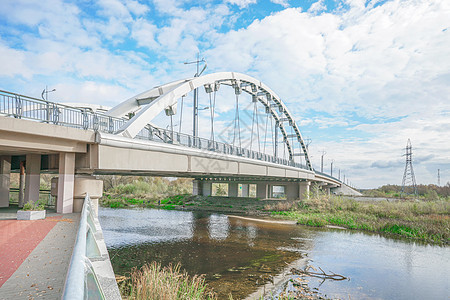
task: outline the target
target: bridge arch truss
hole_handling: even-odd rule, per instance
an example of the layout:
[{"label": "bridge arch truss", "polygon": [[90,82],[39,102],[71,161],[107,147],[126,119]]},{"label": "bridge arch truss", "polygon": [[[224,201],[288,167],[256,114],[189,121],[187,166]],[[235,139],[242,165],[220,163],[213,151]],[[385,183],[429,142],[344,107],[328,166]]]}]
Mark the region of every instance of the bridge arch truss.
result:
[{"label": "bridge arch truss", "polygon": [[[282,136],[282,141],[285,145],[289,154],[289,160],[293,162],[296,157],[304,157],[307,170],[313,170],[308,153],[308,150],[299,128],[294,118],[287,107],[276,93],[271,90],[266,84],[250,76],[244,74],[233,72],[219,72],[181,80],[162,85],[146,91],[127,100],[121,103],[107,112],[107,115],[112,117],[121,118],[127,115],[132,116],[130,120],[124,123],[116,132],[116,134],[131,138],[135,138],[144,129],[152,125],[152,120],[163,111],[175,113],[178,100],[183,97],[199,88],[203,87],[208,94],[216,93],[221,85],[229,86],[234,89],[237,99],[240,94],[244,92],[251,96],[252,102],[257,103],[263,106],[267,115],[271,117],[275,124],[275,132],[278,128]],[[275,142],[278,143],[278,138],[275,138]]]}]

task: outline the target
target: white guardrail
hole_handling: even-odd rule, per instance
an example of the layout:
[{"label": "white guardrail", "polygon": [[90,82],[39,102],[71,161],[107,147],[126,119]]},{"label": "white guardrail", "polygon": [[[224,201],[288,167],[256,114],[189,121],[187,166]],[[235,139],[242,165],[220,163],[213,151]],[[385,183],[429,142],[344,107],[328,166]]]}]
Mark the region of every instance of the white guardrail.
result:
[{"label": "white guardrail", "polygon": [[121,299],[120,293],[115,279],[101,228],[89,195],[86,195],[81,214],[78,231],[67,275],[62,299],[67,300],[102,299]]}]

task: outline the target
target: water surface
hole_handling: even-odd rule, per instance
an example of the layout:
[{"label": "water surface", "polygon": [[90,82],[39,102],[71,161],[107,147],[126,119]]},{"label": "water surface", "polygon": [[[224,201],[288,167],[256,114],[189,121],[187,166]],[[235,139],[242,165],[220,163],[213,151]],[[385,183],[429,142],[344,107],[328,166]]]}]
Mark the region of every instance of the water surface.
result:
[{"label": "water surface", "polygon": [[230,292],[236,299],[244,298],[256,290],[285,268],[287,264],[307,258],[310,265],[350,277],[351,281],[341,281],[337,282],[310,280],[310,285],[317,288],[329,297],[347,299],[448,299],[449,287],[450,252],[448,247],[430,246],[369,234],[340,230],[323,230],[297,225],[275,224],[242,219],[224,215],[200,212],[171,211],[151,209],[120,209],[100,208],[99,216],[115,273],[124,275],[134,267],[138,267],[156,260],[164,265],[178,262],[191,274],[205,274],[208,283],[218,294],[220,299],[225,299]]}]

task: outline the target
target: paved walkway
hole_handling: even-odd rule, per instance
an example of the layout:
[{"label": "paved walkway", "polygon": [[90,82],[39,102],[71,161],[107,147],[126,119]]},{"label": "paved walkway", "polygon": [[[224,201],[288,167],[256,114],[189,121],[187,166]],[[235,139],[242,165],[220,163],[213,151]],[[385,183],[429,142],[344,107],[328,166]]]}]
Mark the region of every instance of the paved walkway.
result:
[{"label": "paved walkway", "polygon": [[0,209],[0,299],[60,299],[63,291],[65,279],[71,256],[78,226],[79,214],[70,214],[60,215],[50,212],[45,220],[25,221],[16,221],[14,208],[8,209]]}]

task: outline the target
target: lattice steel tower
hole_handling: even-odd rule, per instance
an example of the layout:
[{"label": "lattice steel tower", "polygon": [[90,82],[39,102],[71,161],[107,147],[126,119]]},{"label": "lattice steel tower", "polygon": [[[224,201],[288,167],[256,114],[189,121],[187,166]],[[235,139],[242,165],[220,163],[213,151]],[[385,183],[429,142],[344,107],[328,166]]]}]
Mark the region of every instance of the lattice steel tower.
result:
[{"label": "lattice steel tower", "polygon": [[412,194],[416,196],[418,195],[416,182],[412,164],[412,147],[410,139],[408,139],[406,147],[406,154],[403,156],[406,156],[406,162],[405,169],[402,182],[402,191],[401,189],[402,194]]}]

